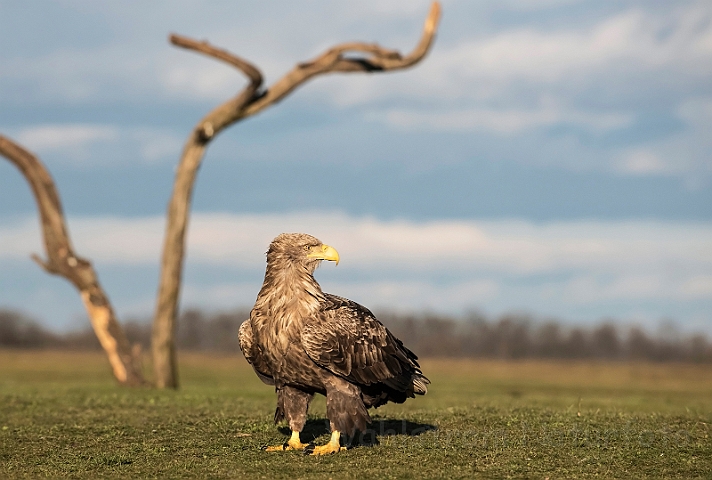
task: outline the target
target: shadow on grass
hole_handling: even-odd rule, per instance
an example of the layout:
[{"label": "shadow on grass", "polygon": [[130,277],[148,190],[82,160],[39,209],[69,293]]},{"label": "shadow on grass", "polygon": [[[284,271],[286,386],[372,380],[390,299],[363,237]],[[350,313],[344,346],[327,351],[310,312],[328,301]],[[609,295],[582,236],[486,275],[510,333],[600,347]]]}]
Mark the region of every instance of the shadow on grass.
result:
[{"label": "shadow on grass", "polygon": [[[357,446],[372,446],[379,445],[379,438],[397,435],[417,436],[427,432],[437,430],[436,426],[429,424],[393,419],[381,419],[373,422],[369,425],[365,431],[357,431],[353,438],[345,438],[344,444],[350,448]],[[309,419],[301,433],[301,441],[308,443],[313,443],[317,438],[331,433],[328,419]],[[291,431],[287,425],[279,428],[280,432],[286,435],[290,435]]]}]

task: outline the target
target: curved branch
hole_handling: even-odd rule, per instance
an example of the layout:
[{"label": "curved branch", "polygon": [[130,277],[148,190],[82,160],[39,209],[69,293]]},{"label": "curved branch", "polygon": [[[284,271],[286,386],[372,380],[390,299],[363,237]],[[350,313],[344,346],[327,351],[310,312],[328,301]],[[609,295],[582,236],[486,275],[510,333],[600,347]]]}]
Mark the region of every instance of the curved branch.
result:
[{"label": "curved branch", "polygon": [[259,88],[263,81],[261,72],[255,67],[248,62],[222,49],[210,45],[207,41],[199,42],[195,40],[175,34],[170,34],[169,41],[174,45],[183,48],[193,50],[223,61],[234,66],[243,72],[250,80],[255,89]]},{"label": "curved branch", "polygon": [[[375,44],[352,42],[337,45],[310,62],[297,64],[293,69],[264,92],[260,92],[262,76],[258,69],[246,61],[226,51],[215,47],[206,42],[201,42],[176,35],[171,35],[170,40],[174,45],[199,52],[230,64],[244,73],[251,81],[237,96],[217,107],[200,120],[187,139],[176,174],[172,196],[168,206],[166,233],[163,250],[160,281],[152,334],[152,346],[155,381],[157,386],[177,388],[178,382],[174,335],[182,275],[186,233],[193,185],[207,145],[223,129],[276,103],[311,78],[318,75],[335,72],[369,72],[393,70],[406,68],[422,60],[430,48],[434,39],[441,11],[439,3],[434,1],[425,23],[422,36],[414,50],[404,57],[397,51],[383,48]],[[347,52],[356,52],[364,54],[363,58],[345,58]]]},{"label": "curved branch", "polygon": [[46,271],[63,277],[72,283],[79,291],[95,332],[108,357],[115,377],[120,383],[130,385],[140,385],[145,383],[135,355],[116,318],[108,298],[100,284],[91,263],[87,260],[75,254],[66,227],[60,199],[51,176],[39,159],[31,153],[10,139],[0,135],[0,154],[16,166],[30,185],[37,204],[40,217],[47,260],[43,260],[34,253],[31,258]]},{"label": "curved branch", "polygon": [[[412,66],[424,58],[433,43],[441,14],[441,8],[439,2],[433,2],[425,22],[423,32],[417,46],[407,55],[403,57],[396,51],[384,48],[374,44],[351,42],[338,45],[328,50],[314,60],[296,65],[293,69],[272,85],[263,96],[248,106],[245,110],[245,116],[252,115],[279,101],[298,87],[314,76],[329,73],[340,72],[344,73],[385,71],[402,69]],[[351,51],[366,53],[372,55],[364,58],[344,58],[344,54]]]}]

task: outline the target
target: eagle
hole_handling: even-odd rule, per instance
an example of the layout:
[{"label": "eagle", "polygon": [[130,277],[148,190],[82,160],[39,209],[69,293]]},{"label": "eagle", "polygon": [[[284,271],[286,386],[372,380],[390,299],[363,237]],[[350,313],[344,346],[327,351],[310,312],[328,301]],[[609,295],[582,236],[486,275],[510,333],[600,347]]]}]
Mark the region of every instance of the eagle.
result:
[{"label": "eagle", "polygon": [[[283,233],[276,237],[269,246],[264,281],[248,320],[242,323],[239,330],[240,349],[262,382],[276,387],[277,405],[274,417],[275,423],[286,419],[291,430],[291,438],[283,445],[266,447],[267,451],[304,450],[313,455],[324,455],[346,450],[340,443],[341,434],[354,437],[356,430],[364,431],[371,421],[367,408],[380,406],[388,402],[402,403],[408,398],[425,394],[430,381],[423,375],[416,355],[397,338],[365,307],[351,300],[323,292],[313,273],[323,260],[339,262],[339,252],[310,235],[301,233]],[[318,393],[326,396],[326,410],[332,436],[326,445],[316,446],[300,442],[300,433],[305,425],[310,401]]]}]

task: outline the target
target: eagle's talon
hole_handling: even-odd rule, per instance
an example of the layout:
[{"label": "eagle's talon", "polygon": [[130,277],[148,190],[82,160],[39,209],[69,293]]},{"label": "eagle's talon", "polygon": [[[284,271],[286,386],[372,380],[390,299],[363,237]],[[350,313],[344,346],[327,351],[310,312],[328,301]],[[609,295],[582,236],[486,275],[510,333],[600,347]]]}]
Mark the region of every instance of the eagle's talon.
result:
[{"label": "eagle's talon", "polygon": [[284,445],[278,445],[276,446],[263,446],[261,449],[264,451],[270,452],[279,451],[283,451],[286,449]]},{"label": "eagle's talon", "polygon": [[347,450],[347,448],[340,446],[340,431],[333,431],[331,437],[330,441],[326,444],[321,446],[316,446],[310,454],[311,455],[319,456],[331,454]]},{"label": "eagle's talon", "polygon": [[313,449],[309,455],[316,456],[328,455],[347,450],[346,447],[336,446],[332,445],[330,442],[322,446],[318,446]]},{"label": "eagle's talon", "polygon": [[299,432],[293,431],[292,435],[288,441],[281,445],[275,446],[268,446],[262,447],[262,449],[269,452],[278,451],[301,450],[305,450],[310,444],[305,444],[300,441],[299,436]]}]

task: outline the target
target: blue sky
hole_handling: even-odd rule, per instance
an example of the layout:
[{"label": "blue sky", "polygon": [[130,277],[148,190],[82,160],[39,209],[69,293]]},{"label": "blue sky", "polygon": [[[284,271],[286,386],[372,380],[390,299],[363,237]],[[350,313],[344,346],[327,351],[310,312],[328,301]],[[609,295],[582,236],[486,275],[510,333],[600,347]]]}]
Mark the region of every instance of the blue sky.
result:
[{"label": "blue sky", "polygon": [[[373,308],[461,314],[475,308],[491,315],[520,310],[580,324],[609,317],[654,328],[664,318],[676,319],[685,329],[712,332],[712,13],[709,1],[660,1],[508,0],[494,2],[444,1],[440,32],[431,54],[414,69],[388,74],[329,76],[312,81],[275,107],[224,132],[210,147],[197,181],[182,304],[216,310],[251,305],[261,284],[266,246],[281,231],[307,231],[341,251],[341,265],[324,265],[316,274],[325,290],[355,299]],[[77,252],[92,259],[121,318],[149,315],[153,308],[164,212],[182,142],[199,117],[244,86],[243,76],[228,67],[167,44],[170,31],[208,40],[248,59],[263,70],[268,85],[292,67],[340,41],[364,40],[407,51],[416,44],[428,7],[428,1],[275,2],[184,2],[0,1],[0,130],[39,154],[57,180]],[[27,185],[8,162],[0,162],[0,307],[20,308],[54,328],[84,325],[81,301],[66,281],[43,274],[29,259],[29,253],[41,251],[35,207]]]}]

